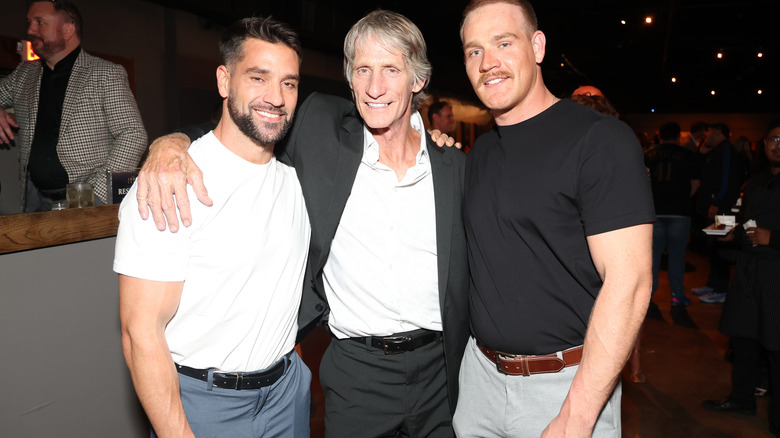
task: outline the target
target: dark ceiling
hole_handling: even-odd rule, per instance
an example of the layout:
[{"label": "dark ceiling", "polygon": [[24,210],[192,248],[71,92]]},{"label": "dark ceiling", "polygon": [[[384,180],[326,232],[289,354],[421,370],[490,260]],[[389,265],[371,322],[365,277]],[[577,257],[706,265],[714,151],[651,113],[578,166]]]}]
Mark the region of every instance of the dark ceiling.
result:
[{"label": "dark ceiling", "polygon": [[[546,84],[556,95],[565,96],[579,85],[591,84],[601,88],[621,113],[638,113],[654,111],[664,113],[731,113],[780,112],[780,36],[780,0],[706,1],[686,0],[626,1],[612,0],[570,1],[536,0],[535,4],[540,26],[547,36],[547,55],[542,65]],[[420,27],[426,39],[434,71],[431,87],[433,91],[477,101],[464,72],[458,31],[461,14],[467,0],[321,0],[292,0],[284,2],[261,0],[186,0],[156,0],[158,4],[194,13],[209,22],[220,26],[249,15],[271,15],[294,26],[301,34],[304,46],[340,56],[344,36],[351,25],[368,12],[377,8],[390,9],[406,15]],[[644,23],[647,16],[652,17],[652,24]]]}]

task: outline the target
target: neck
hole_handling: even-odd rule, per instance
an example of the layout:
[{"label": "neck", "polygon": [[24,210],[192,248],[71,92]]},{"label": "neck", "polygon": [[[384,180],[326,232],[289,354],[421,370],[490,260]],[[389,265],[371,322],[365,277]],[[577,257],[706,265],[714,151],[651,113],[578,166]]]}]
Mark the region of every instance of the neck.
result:
[{"label": "neck", "polygon": [[44,59],[44,61],[50,69],[54,69],[54,66],[60,61],[72,53],[75,49],[79,47],[80,43],[76,42],[72,43],[68,42],[65,49],[55,54]]},{"label": "neck", "polygon": [[514,107],[505,111],[491,111],[498,126],[505,126],[517,124],[529,119],[541,113],[552,106],[558,100],[544,85],[540,80],[532,91],[521,103]]},{"label": "neck", "polygon": [[403,118],[399,120],[391,127],[378,130],[369,128],[369,132],[373,135],[379,146],[379,161],[394,170],[399,181],[403,179],[407,170],[414,166],[417,154],[420,149],[421,134],[410,126],[410,115],[408,112]]},{"label": "neck", "polygon": [[218,140],[230,151],[241,158],[254,164],[267,164],[274,155],[274,145],[260,145],[242,133],[238,127],[229,120],[229,116],[225,116],[220,121],[213,131]]}]

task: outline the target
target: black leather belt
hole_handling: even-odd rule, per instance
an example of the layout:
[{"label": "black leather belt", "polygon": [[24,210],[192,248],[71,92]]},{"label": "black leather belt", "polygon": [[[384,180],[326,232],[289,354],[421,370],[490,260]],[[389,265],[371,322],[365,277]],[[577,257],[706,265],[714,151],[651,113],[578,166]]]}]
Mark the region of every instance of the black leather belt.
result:
[{"label": "black leather belt", "polygon": [[[245,390],[258,389],[272,385],[284,374],[285,368],[285,361],[283,358],[269,370],[257,373],[222,373],[214,372],[212,382],[214,387],[237,390]],[[178,373],[190,377],[207,382],[208,378],[209,369],[196,369],[181,365],[175,364]]]},{"label": "black leather belt", "polygon": [[421,330],[413,333],[378,337],[374,336],[368,337],[353,337],[347,338],[353,341],[362,343],[384,351],[385,355],[402,353],[414,350],[439,340],[442,338],[442,333],[437,331]]}]

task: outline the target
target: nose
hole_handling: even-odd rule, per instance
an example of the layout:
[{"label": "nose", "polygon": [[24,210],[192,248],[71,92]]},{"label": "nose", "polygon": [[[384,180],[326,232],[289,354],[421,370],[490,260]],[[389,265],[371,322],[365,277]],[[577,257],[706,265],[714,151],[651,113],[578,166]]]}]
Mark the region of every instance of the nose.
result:
[{"label": "nose", "polygon": [[384,80],[381,74],[372,72],[367,82],[366,87],[366,92],[370,98],[377,98],[383,95],[385,92]]},{"label": "nose", "polygon": [[498,58],[494,56],[490,48],[484,50],[480,61],[480,72],[486,72],[488,71],[499,66]]},{"label": "nose", "polygon": [[284,86],[281,83],[277,86],[273,86],[269,87],[264,97],[264,101],[269,104],[277,108],[282,108],[285,104],[284,92],[282,88]]}]

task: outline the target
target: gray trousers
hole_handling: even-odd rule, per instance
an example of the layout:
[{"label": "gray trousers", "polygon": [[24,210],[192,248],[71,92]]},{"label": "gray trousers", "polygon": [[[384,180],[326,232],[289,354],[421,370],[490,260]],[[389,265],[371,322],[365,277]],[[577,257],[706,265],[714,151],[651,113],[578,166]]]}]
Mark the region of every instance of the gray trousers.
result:
[{"label": "gray trousers", "polygon": [[[473,336],[468,342],[460,370],[458,403],[453,422],[457,437],[497,437],[538,438],[546,427],[558,414],[577,370],[577,366],[568,367],[557,373],[538,374],[530,376],[511,376],[499,373],[495,364],[489,361],[477,347]],[[621,387],[619,382],[602,411],[593,432],[593,438],[621,437]]]},{"label": "gray trousers", "polygon": [[405,436],[416,437],[452,437],[451,413],[448,401],[443,343],[439,340],[412,351],[399,354],[385,355],[382,350],[348,339],[341,340],[334,338],[326,351],[320,366],[320,379],[325,396],[325,438],[337,438],[356,437],[365,438]]},{"label": "gray trousers", "polygon": [[[253,438],[265,437],[304,438],[310,437],[309,417],[311,400],[310,395],[311,372],[294,350],[280,360],[285,362],[285,371],[281,378],[270,386],[254,390],[238,390],[209,387],[207,382],[179,374],[180,390],[182,402],[188,422],[196,437]],[[157,436],[152,429],[151,438]]]}]

